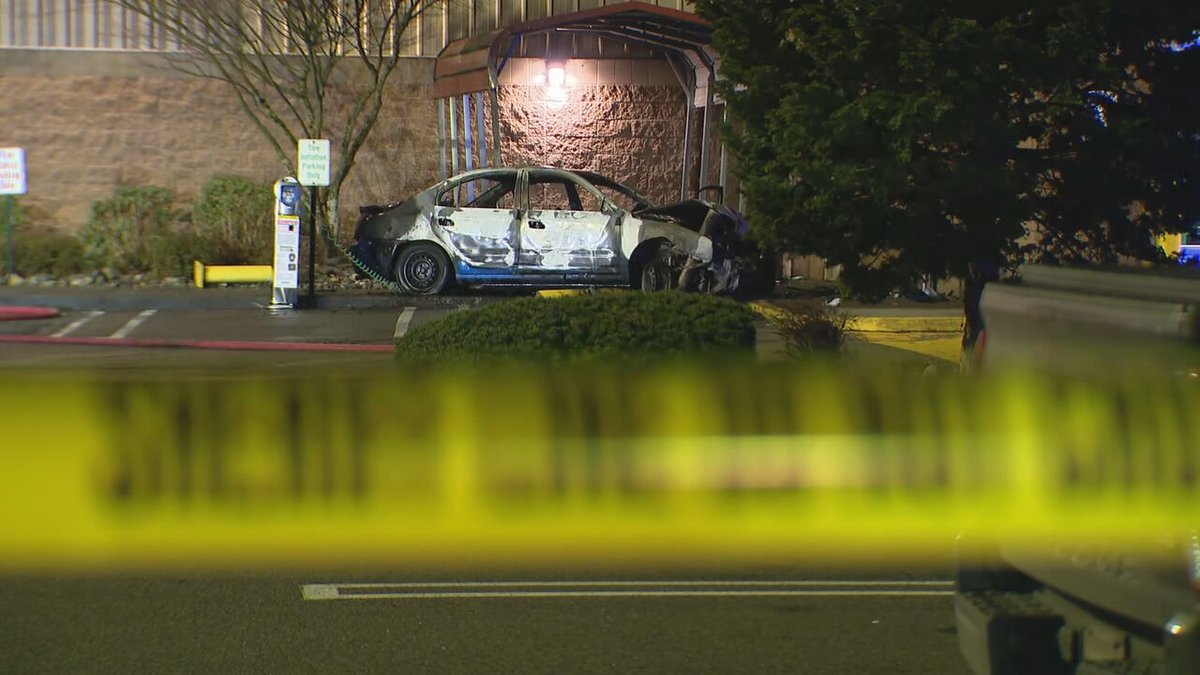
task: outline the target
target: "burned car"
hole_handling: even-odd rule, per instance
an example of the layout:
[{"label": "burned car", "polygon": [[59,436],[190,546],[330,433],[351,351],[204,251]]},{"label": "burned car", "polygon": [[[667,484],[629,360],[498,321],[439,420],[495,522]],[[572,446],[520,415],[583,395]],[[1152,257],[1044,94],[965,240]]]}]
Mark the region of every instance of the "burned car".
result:
[{"label": "burned car", "polygon": [[399,204],[362,207],[355,234],[357,258],[374,272],[413,294],[439,294],[451,286],[512,285],[534,287],[619,286],[652,291],[681,287],[687,290],[718,292],[736,289],[738,271],[735,258],[728,254],[736,248],[737,226],[721,227],[722,219],[708,217],[713,210],[694,204],[676,209],[656,207],[632,189],[596,173],[540,167],[478,169],[448,179]]}]

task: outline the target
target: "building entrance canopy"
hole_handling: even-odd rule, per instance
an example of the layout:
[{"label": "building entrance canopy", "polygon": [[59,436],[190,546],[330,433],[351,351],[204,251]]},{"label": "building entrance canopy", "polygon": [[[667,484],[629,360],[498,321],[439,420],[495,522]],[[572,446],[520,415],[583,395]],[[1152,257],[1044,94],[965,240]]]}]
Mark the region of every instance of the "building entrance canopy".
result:
[{"label": "building entrance canopy", "polygon": [[[443,178],[448,171],[458,172],[458,155],[461,150],[470,169],[471,159],[477,153],[480,166],[502,164],[497,92],[501,75],[511,59],[525,53],[528,41],[552,36],[586,36],[639,48],[665,59],[674,73],[691,109],[703,108],[700,142],[700,177],[708,176],[710,137],[713,132],[714,85],[719,62],[711,48],[712,26],[706,19],[690,12],[633,1],[522,22],[488,33],[466,37],[449,43],[437,57],[434,78],[435,95],[439,102]],[[686,114],[681,176],[681,198],[687,196],[687,170],[692,154],[692,114]],[[586,55],[573,48],[548,54],[556,59],[611,58],[607,56]],[[491,149],[484,122],[485,95],[491,99]],[[724,178],[724,153],[722,148],[722,183]]]}]

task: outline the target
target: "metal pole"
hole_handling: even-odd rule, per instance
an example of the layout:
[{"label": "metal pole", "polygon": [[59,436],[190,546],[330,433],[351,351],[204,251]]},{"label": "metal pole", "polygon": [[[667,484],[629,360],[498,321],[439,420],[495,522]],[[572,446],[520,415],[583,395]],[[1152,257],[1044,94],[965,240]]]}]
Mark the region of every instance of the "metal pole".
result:
[{"label": "metal pole", "polygon": [[498,87],[493,87],[490,91],[492,114],[493,155],[495,166],[499,167],[503,165],[501,146],[500,119],[500,112],[498,102]]},{"label": "metal pole", "polygon": [[686,200],[689,179],[693,129],[693,117],[695,90],[691,89],[687,94],[687,99],[684,106],[685,122],[684,140],[681,173],[681,187],[680,200]]},{"label": "metal pole", "polygon": [[474,132],[472,117],[473,112],[469,94],[463,96],[462,100],[463,110],[463,127],[464,157],[465,163],[464,170],[469,171],[474,168],[475,151],[474,147],[475,143]]},{"label": "metal pole", "polygon": [[701,138],[700,159],[700,175],[697,188],[702,188],[708,183],[709,165],[710,161],[709,140],[712,122],[712,108],[714,107],[715,79],[712,68],[710,66],[706,88],[706,100],[703,117]]},{"label": "metal pole", "polygon": [[479,167],[482,168],[489,166],[488,155],[488,149],[487,130],[485,118],[485,111],[484,96],[482,91],[474,95],[476,110],[477,134],[479,154]]},{"label": "metal pole", "polygon": [[15,223],[13,217],[13,197],[10,195],[4,195],[4,219],[7,229],[7,254],[6,283],[11,283],[12,278],[15,273],[15,250],[14,237]]},{"label": "metal pole", "polygon": [[438,101],[438,132],[441,180],[445,180],[449,177],[447,165],[446,108],[446,99],[440,98]]},{"label": "metal pole", "polygon": [[[728,172],[728,161],[726,143],[722,139],[719,150],[720,154],[719,167],[719,183],[721,186],[722,201],[728,204],[729,198],[725,197],[726,191]],[[722,123],[724,124],[727,119],[727,111],[728,105],[727,103],[722,106]]]},{"label": "metal pole", "polygon": [[309,289],[307,306],[310,308],[315,308],[316,293],[315,288],[315,252],[317,243],[316,212],[317,201],[316,197],[317,187],[309,187],[309,208],[310,232],[309,255],[309,267],[308,271],[309,279]]},{"label": "metal pole", "polygon": [[[472,108],[469,94],[464,94],[462,98],[463,112],[463,130],[465,171],[471,171],[474,167],[474,144],[472,120]],[[466,198],[468,204],[473,202],[475,197],[474,190],[475,186],[473,181],[466,185]]]},{"label": "metal pole", "polygon": [[694,82],[695,78],[695,72],[694,68],[688,71],[690,78],[677,66],[673,57],[668,54],[664,57],[680,85],[685,97],[684,114],[684,120],[685,126],[683,139],[680,183],[681,187],[680,200],[686,199],[689,167],[691,151],[692,115],[695,96]]},{"label": "metal pole", "polygon": [[450,144],[451,174],[456,176],[459,172],[458,141],[458,129],[456,109],[457,109],[457,104],[454,98],[448,99],[449,107],[449,134]]}]

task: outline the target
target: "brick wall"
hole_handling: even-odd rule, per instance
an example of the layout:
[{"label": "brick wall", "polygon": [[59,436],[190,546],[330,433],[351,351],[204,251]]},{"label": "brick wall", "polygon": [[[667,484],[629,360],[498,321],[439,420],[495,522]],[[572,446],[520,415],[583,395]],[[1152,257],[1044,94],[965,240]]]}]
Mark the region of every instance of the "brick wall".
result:
[{"label": "brick wall", "polygon": [[[241,110],[235,97],[219,82],[192,78],[171,70],[160,55],[143,53],[34,50],[0,50],[0,145],[26,148],[30,191],[21,202],[32,209],[41,226],[74,231],[86,221],[93,203],[110,195],[119,184],[159,184],[173,189],[186,204],[212,175],[230,173],[269,182],[287,172],[273,150]],[[598,79],[572,89],[566,102],[548,106],[540,87],[511,83],[500,87],[502,140],[505,164],[543,164],[596,170],[632,184],[658,202],[678,199],[683,135],[683,95],[679,87],[648,67],[643,84]],[[384,112],[359,156],[342,195],[343,215],[353,217],[359,205],[399,200],[435,182],[440,176],[436,102],[432,97],[433,59],[406,59],[390,80]]]},{"label": "brick wall", "polygon": [[[147,54],[68,51],[0,50],[0,120],[0,145],[25,147],[30,191],[22,200],[48,226],[71,231],[86,222],[92,203],[111,194],[116,185],[153,183],[174,189],[184,201],[193,198],[207,179],[218,173],[231,173],[270,182],[286,173],[270,145],[242,112],[236,99],[223,83],[189,77],[170,70],[160,57]],[[344,189],[343,202],[352,205],[410,192],[437,178],[436,106],[431,98],[432,59],[406,60],[390,81],[386,110],[358,158],[358,169]]]}]

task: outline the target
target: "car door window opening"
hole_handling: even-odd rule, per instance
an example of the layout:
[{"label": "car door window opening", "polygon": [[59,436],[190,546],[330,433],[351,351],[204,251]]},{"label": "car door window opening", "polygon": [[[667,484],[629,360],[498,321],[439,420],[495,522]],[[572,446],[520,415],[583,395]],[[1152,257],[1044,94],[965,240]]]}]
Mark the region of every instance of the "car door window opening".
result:
[{"label": "car door window opening", "polygon": [[449,188],[439,196],[438,205],[446,207],[497,209],[512,210],[515,206],[515,177],[507,179],[483,178],[463,182]]},{"label": "car door window opening", "polygon": [[529,180],[529,206],[532,211],[546,211],[603,212],[604,196],[582,184],[563,176],[539,172],[531,172]]}]

